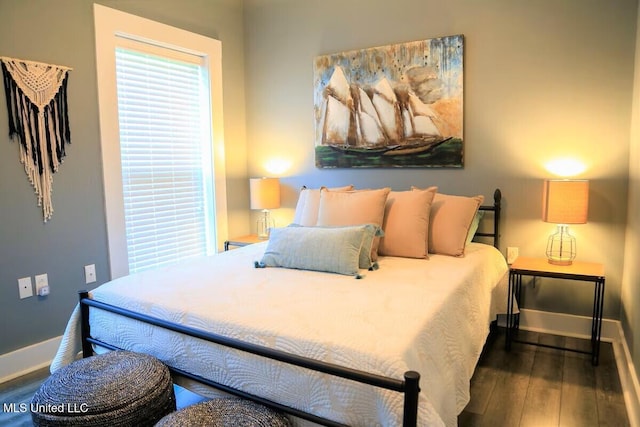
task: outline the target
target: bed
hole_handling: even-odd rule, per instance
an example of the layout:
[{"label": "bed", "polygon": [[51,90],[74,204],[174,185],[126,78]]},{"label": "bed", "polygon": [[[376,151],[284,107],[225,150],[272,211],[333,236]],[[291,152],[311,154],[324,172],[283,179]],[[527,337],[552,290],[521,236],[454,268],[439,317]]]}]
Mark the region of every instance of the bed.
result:
[{"label": "bed", "polygon": [[492,323],[506,303],[506,263],[498,248],[501,192],[495,191],[493,205],[481,205],[478,211],[492,213],[484,221],[494,223],[489,232],[474,232],[477,239],[491,238],[491,244],[472,242],[465,244],[464,256],[429,254],[428,259],[380,255],[372,268],[355,276],[290,268],[254,268],[269,249],[269,241],[170,267],[118,278],[80,296],[80,303],[69,322],[51,370],[72,361],[81,345],[85,358],[100,348],[132,350],[152,354],[167,364],[185,386],[207,396],[211,387],[259,401],[291,414],[295,425],[320,424],[324,425],[385,426],[407,425],[457,426],[457,416],[469,400],[469,382]]}]

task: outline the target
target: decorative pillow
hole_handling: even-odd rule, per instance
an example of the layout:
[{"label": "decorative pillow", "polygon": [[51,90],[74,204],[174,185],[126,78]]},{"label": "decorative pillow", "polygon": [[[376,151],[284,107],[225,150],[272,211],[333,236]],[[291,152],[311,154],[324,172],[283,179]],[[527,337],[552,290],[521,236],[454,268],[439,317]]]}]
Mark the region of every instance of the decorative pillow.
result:
[{"label": "decorative pillow", "polygon": [[[304,226],[315,226],[317,222],[318,211],[319,205],[321,188],[317,189],[309,189],[302,186],[297,203],[293,223]],[[352,185],[342,187],[328,188],[329,191],[346,191],[354,189]]]},{"label": "decorative pillow", "polygon": [[280,267],[337,273],[347,275],[357,275],[359,271],[360,259],[360,253],[366,234],[372,234],[375,227],[367,225],[348,227],[289,227],[272,229],[267,247],[261,261],[262,265],[270,267]]},{"label": "decorative pillow", "polygon": [[[379,237],[385,235],[379,226],[372,224],[362,224],[364,225],[335,227],[314,227],[317,228],[364,228],[365,231],[359,257],[359,267],[362,269],[371,269],[374,267],[374,263],[371,257],[371,251],[374,237]],[[289,227],[303,227],[296,224],[290,224]],[[311,226],[306,228],[312,228]]]},{"label": "decorative pillow", "polygon": [[469,231],[467,235],[466,244],[469,244],[473,239],[479,227],[479,224],[482,219],[484,215],[485,211],[479,210],[478,210],[475,215],[470,227]]},{"label": "decorative pillow", "polygon": [[416,258],[428,258],[428,233],[430,209],[434,197],[438,188],[434,186],[424,190],[418,190],[398,192],[391,191],[387,198],[383,225],[384,235],[380,240],[378,252],[381,255]]},{"label": "decorative pillow", "polygon": [[[383,222],[385,206],[387,197],[391,189],[388,188],[372,190],[363,190],[343,191],[339,192],[322,190],[320,196],[317,226],[341,226],[365,224],[374,224],[381,227]],[[371,253],[371,259],[376,262],[380,237],[374,237]]]},{"label": "decorative pillow", "polygon": [[428,239],[428,244],[429,252],[444,255],[463,256],[467,238],[472,222],[479,207],[485,198],[481,195],[470,197],[448,195],[437,193],[434,198],[431,206]]},{"label": "decorative pillow", "polygon": [[372,269],[375,263],[375,267],[377,270],[377,265],[371,255],[373,247],[373,243],[376,238],[379,239],[384,234],[380,226],[373,224],[365,224],[365,232],[361,249],[359,256],[359,267],[363,269]]}]

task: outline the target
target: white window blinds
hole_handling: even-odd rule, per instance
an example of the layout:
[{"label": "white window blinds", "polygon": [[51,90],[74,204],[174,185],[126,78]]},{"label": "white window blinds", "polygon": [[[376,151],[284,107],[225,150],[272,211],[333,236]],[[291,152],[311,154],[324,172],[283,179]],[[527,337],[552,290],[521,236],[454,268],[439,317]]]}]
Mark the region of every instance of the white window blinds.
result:
[{"label": "white window blinds", "polygon": [[[210,114],[206,70],[198,56],[174,52],[166,48],[167,56],[118,47],[116,51],[116,73],[125,223],[129,268],[130,273],[177,262],[187,258],[211,253],[215,241],[212,212],[213,208],[211,157]],[[189,61],[176,58],[190,56]]]}]

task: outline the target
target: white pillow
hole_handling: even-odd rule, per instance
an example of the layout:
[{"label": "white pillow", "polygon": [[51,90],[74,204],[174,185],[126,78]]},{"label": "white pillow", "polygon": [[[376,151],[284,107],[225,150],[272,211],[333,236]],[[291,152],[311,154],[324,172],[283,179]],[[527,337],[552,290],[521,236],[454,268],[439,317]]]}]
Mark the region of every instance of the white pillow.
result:
[{"label": "white pillow", "polygon": [[317,222],[320,199],[320,193],[323,188],[329,191],[346,191],[354,189],[352,184],[347,186],[330,188],[322,187],[318,189],[309,189],[303,186],[300,192],[294,216],[293,223],[302,226],[315,226]]}]

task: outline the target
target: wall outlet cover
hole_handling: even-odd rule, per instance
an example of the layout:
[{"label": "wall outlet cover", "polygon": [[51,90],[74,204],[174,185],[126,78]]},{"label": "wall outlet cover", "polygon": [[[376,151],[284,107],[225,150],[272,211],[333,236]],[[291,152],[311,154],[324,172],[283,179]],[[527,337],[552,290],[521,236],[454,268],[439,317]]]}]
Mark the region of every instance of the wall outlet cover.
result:
[{"label": "wall outlet cover", "polygon": [[18,279],[19,295],[21,300],[22,299],[27,298],[33,296],[33,289],[32,284],[31,277],[24,277],[26,278],[22,278]]},{"label": "wall outlet cover", "polygon": [[45,287],[49,288],[48,287],[48,276],[45,272],[44,274],[36,275],[35,277],[36,293],[37,295],[41,295],[40,290]]},{"label": "wall outlet cover", "polygon": [[85,274],[85,283],[87,284],[96,282],[96,275],[95,264],[90,264],[92,265],[86,265],[84,266]]}]

